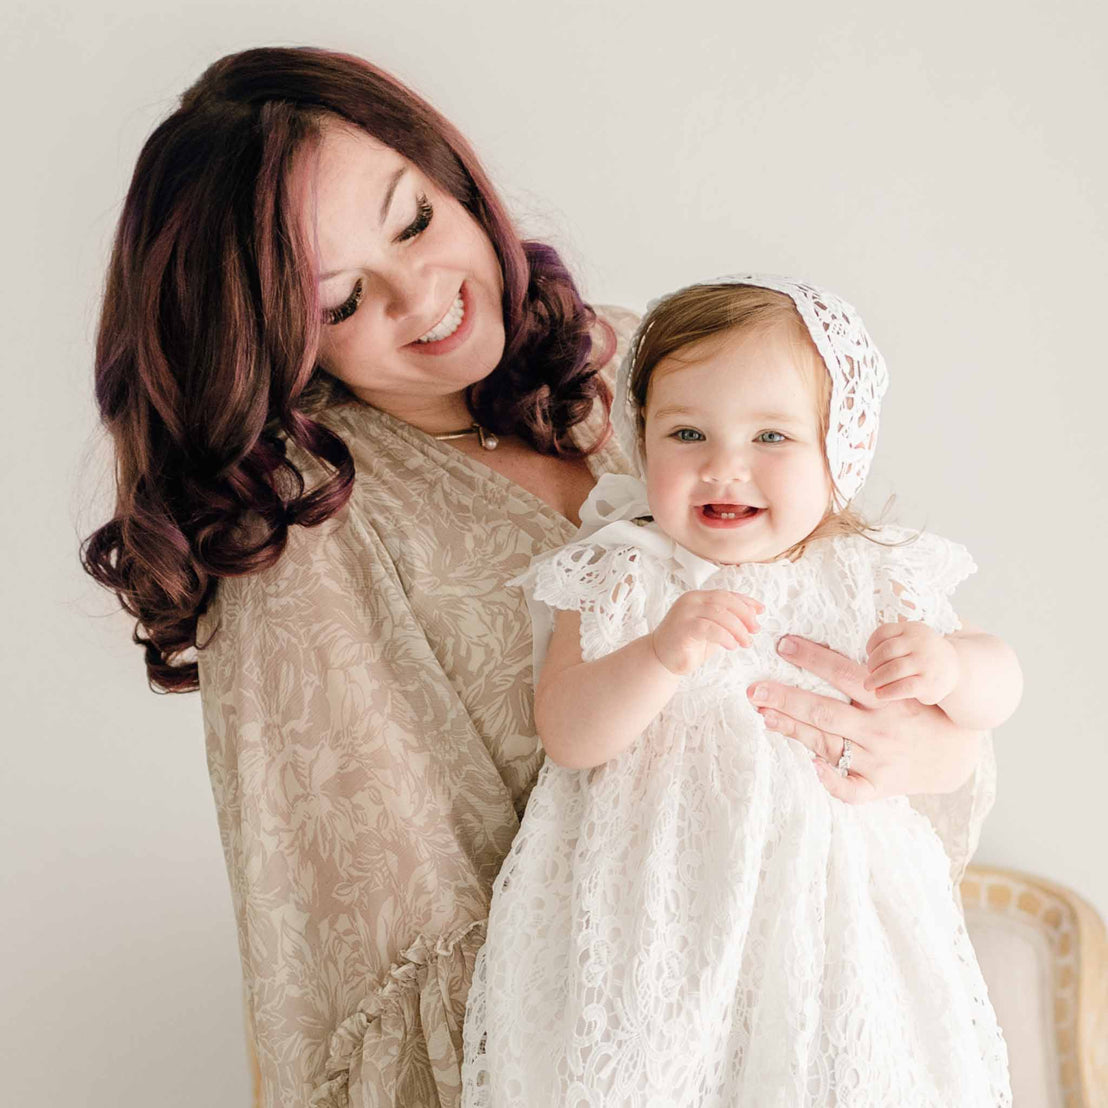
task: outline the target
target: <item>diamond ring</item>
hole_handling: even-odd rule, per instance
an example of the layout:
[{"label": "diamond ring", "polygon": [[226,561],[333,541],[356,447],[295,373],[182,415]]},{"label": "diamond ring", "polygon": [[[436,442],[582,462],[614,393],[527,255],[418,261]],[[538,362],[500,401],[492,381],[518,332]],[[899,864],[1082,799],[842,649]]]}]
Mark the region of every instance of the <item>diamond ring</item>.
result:
[{"label": "diamond ring", "polygon": [[849,772],[852,760],[853,748],[853,742],[849,739],[844,737],[842,753],[835,767],[841,777],[846,777]]}]

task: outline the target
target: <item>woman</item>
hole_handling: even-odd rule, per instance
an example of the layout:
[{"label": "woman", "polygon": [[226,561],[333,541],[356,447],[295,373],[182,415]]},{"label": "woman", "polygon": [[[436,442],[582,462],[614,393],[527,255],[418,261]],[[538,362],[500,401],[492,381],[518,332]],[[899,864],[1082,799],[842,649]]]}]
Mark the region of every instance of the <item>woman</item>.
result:
[{"label": "woman", "polygon": [[[609,381],[634,317],[588,309],[552,249],[520,241],[468,144],[443,118],[391,78],[358,59],[314,50],[259,49],[213,64],[148,141],[139,158],[113,251],[97,349],[97,398],[119,454],[117,516],[87,540],[84,564],[136,617],[151,684],[172,691],[201,688],[213,786],[235,907],[265,1105],[428,1105],[457,1103],[465,997],[495,875],[513,837],[542,757],[532,722],[530,626],[522,595],[502,584],[575,531],[579,506],[601,473],[630,469],[608,426]],[[846,801],[899,793],[922,794],[960,873],[991,797],[991,759],[971,777],[982,743],[915,702],[876,703],[862,688],[862,668],[815,644],[799,643],[791,659],[850,695],[851,704],[771,685],[772,726],[836,761],[847,736],[855,742],[853,772],[831,786]]]}]

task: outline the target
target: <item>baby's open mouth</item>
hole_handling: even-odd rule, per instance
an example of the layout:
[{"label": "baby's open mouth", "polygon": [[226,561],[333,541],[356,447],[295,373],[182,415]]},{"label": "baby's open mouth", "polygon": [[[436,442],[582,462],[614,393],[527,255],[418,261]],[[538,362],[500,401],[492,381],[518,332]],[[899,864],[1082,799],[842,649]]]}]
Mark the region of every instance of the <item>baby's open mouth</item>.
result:
[{"label": "baby's open mouth", "polygon": [[700,511],[709,518],[724,520],[733,519],[749,518],[759,513],[763,509],[747,505],[724,503],[708,503],[700,506]]}]

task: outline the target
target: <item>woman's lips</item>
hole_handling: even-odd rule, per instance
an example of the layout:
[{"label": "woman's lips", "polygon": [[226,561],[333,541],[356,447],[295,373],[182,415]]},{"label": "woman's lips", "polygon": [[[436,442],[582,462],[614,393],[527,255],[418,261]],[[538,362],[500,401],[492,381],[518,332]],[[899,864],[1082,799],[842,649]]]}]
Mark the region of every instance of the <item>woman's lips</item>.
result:
[{"label": "woman's lips", "polygon": [[759,518],[765,509],[739,504],[714,503],[699,505],[695,509],[698,520],[706,526],[718,529],[732,529],[744,526]]},{"label": "woman's lips", "polygon": [[419,354],[440,355],[449,353],[464,343],[472,331],[475,312],[473,301],[467,286],[464,282],[459,291],[463,304],[463,318],[457,329],[447,337],[438,341],[422,342],[416,340],[405,345],[404,349]]}]

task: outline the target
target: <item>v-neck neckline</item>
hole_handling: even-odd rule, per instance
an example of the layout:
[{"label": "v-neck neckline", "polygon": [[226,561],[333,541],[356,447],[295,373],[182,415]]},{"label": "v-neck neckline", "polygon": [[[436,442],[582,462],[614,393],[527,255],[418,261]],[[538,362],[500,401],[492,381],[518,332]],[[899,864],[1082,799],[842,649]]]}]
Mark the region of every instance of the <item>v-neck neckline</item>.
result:
[{"label": "v-neck neckline", "polygon": [[[381,409],[354,398],[340,405],[338,410],[349,412],[355,416],[377,421],[384,429],[430,456],[448,469],[453,465],[459,465],[478,479],[494,485],[535,506],[546,518],[558,524],[567,537],[572,536],[579,526],[529,489],[478,459],[457,449]],[[613,433],[609,440],[598,452],[584,456],[594,481],[607,472],[629,472],[629,467]],[[591,416],[573,428],[575,442],[579,442],[579,431],[593,422]]]}]

